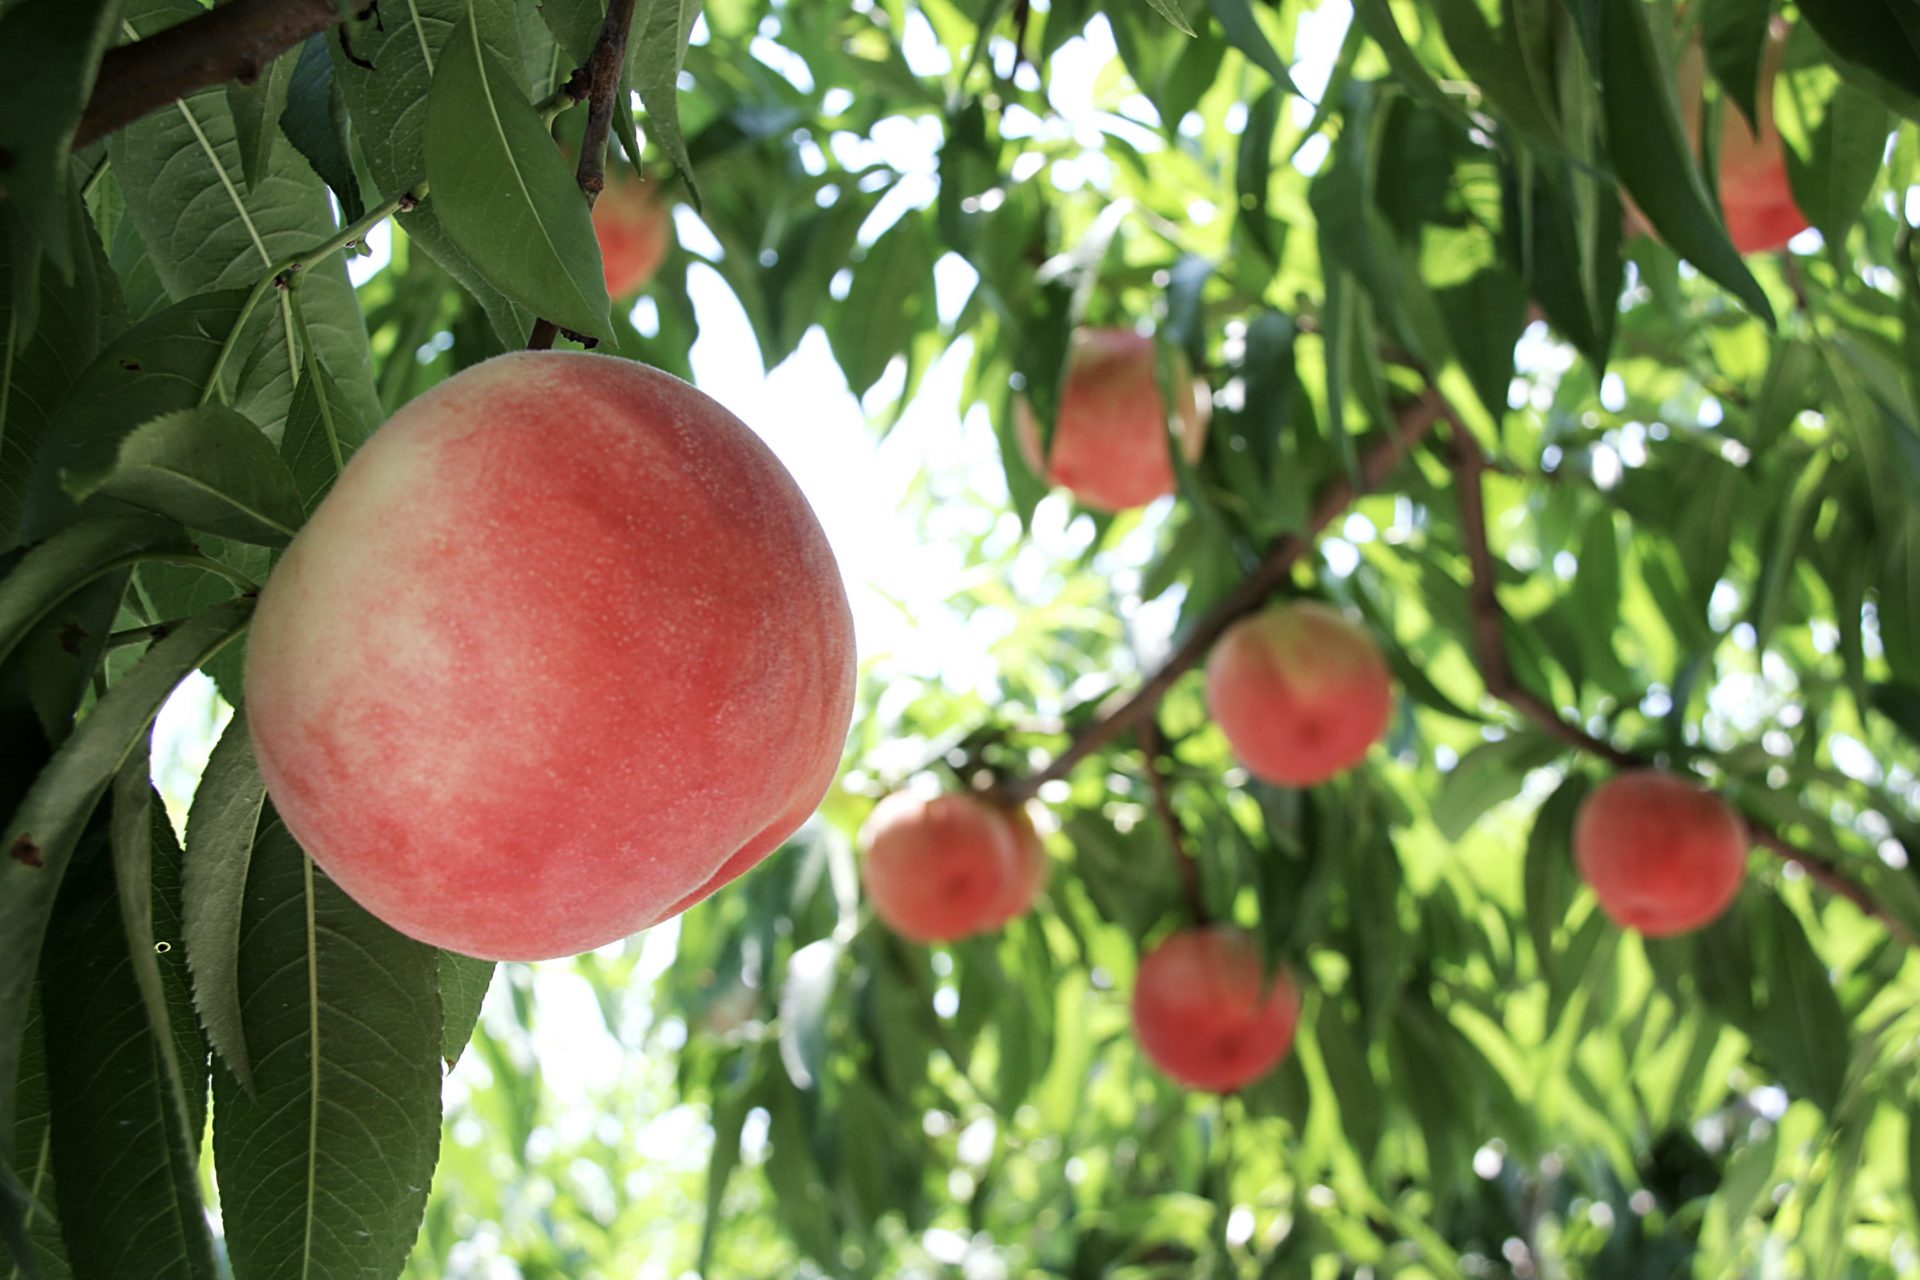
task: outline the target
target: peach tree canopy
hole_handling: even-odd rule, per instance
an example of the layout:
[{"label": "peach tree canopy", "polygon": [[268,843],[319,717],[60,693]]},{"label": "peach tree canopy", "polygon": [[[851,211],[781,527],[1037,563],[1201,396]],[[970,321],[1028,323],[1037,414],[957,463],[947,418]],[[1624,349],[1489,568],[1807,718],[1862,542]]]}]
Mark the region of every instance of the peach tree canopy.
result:
[{"label": "peach tree canopy", "polygon": [[[913,1276],[1895,1277],[1920,1270],[1920,965],[1920,17],[1906,0],[853,0],[234,0],[0,0],[0,1183],[0,1267],[39,1277]],[[845,760],[815,819],[756,868],[666,924],[568,962],[492,967],[395,933],[311,863],[267,797],[245,728],[244,650],[257,592],[359,444],[423,391],[508,349],[585,345],[695,380],[763,435],[812,501],[848,580],[863,662]],[[1250,772],[1207,697],[1208,653],[1233,623],[1299,597],[1361,626],[1393,678],[1386,727],[1355,768],[1292,786]],[[1615,923],[1572,849],[1582,801],[1611,775],[1651,766],[1710,790],[1752,843],[1732,901],[1704,928],[1656,939]],[[1047,860],[962,939],[925,946],[889,931],[862,895],[859,832],[884,796],[921,787],[1030,803]],[[1299,988],[1290,1052],[1256,1081],[1222,1094],[1180,1087],[1144,1055],[1129,1010],[1143,955],[1200,921],[1238,924]],[[1089,499],[1059,460],[1140,461],[1069,437],[1162,390],[1171,424],[1145,506]],[[612,213],[642,178],[673,204],[670,245],[608,291]],[[1153,364],[1097,415],[1069,403],[1075,334],[1114,333]],[[608,663],[567,673],[589,689],[676,678]],[[584,552],[545,569],[594,581]]]}]

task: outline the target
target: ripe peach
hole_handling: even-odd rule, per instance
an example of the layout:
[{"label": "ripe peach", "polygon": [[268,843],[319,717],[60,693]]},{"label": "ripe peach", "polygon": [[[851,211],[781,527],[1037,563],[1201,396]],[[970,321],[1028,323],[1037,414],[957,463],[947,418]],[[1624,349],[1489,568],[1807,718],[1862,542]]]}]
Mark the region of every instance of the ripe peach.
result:
[{"label": "ripe peach", "polygon": [[861,837],[866,850],[862,879],[876,915],[894,931],[917,942],[947,941],[1003,926],[1030,905],[1046,872],[1045,853],[1026,815],[968,794],[946,794],[930,800],[899,792],[877,806]]},{"label": "ripe peach", "polygon": [[607,184],[592,208],[592,219],[601,252],[606,285],[610,296],[620,300],[640,290],[651,280],[665,260],[673,244],[672,206],[656,183],[640,181],[609,164]]},{"label": "ripe peach", "polygon": [[[1783,143],[1775,122],[1774,103],[1775,84],[1784,59],[1787,25],[1777,19],[1764,53],[1756,101],[1757,129],[1730,100],[1721,104],[1718,149],[1718,189],[1731,240],[1738,251],[1747,254],[1777,250],[1810,224],[1792,196]],[[1690,137],[1697,146],[1705,72],[1704,55],[1696,40],[1681,60],[1678,95]]]},{"label": "ripe peach", "polygon": [[1583,801],[1576,818],[1573,841],[1576,863],[1609,917],[1652,938],[1685,932],[1705,926],[1722,914],[1738,895],[1745,876],[1749,843],[1743,822],[1718,796],[1687,781],[1652,769],[1620,773],[1596,789]]},{"label": "ripe peach", "polygon": [[503,355],[460,373],[402,408],[354,458],[272,574],[254,620],[245,678],[250,727],[271,797],[300,844],[345,891],[400,932],[458,952],[501,960],[552,957],[598,947],[678,913],[756,864],[810,815],[836,771],[851,713],[855,659],[850,608],[825,534],[790,475],[745,425],[696,388],[641,364],[586,352],[525,352]]},{"label": "ripe peach", "polygon": [[1210,712],[1247,768],[1258,777],[1283,785],[1306,786],[1326,780],[1358,764],[1386,730],[1393,700],[1389,668],[1368,633],[1328,605],[1305,600],[1273,605],[1230,626],[1216,645],[1207,664],[1206,696]]},{"label": "ripe peach", "polygon": [[1008,880],[1005,893],[984,924],[987,929],[1001,928],[1028,912],[1044,888],[1048,879],[1049,865],[1044,845],[1029,816],[1023,809],[1003,809],[1001,813],[1012,834],[1014,843],[1014,873]]},{"label": "ripe peach", "polygon": [[1149,1060],[1174,1079],[1191,1087],[1225,1093],[1255,1081],[1284,1059],[1292,1045],[1301,1013],[1301,995],[1291,974],[1283,969],[1268,983],[1254,939],[1236,928],[1218,925],[1181,931],[1169,937],[1142,959],[1131,1004],[1136,1035]]},{"label": "ripe peach", "polygon": [[[1176,478],[1167,446],[1167,426],[1153,340],[1127,330],[1077,330],[1061,390],[1059,412],[1047,459],[1041,460],[1039,423],[1023,397],[1015,401],[1016,433],[1028,463],[1051,483],[1067,488],[1084,504],[1100,511],[1114,512],[1143,505],[1176,489]],[[1205,382],[1196,378],[1187,392],[1174,396],[1174,432],[1189,463],[1200,457],[1211,412],[1211,400]]]}]

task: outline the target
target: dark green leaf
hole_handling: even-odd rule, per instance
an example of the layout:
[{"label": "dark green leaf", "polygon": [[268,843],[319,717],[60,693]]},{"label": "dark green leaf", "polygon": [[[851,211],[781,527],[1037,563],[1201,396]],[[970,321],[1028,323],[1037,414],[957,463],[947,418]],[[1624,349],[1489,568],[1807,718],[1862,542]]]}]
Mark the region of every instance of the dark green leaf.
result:
[{"label": "dark green leaf", "polygon": [[231,82],[226,87],[227,105],[233,117],[243,176],[249,192],[256,190],[269,170],[273,145],[279,131],[278,121],[287,108],[294,70],[303,57],[300,52],[290,50],[269,62],[265,70],[250,82]]},{"label": "dark green leaf", "polygon": [[1196,35],[1195,28],[1183,8],[1183,0],[1146,0],[1150,7],[1176,29],[1184,35],[1191,37]]},{"label": "dark green leaf", "polygon": [[37,985],[33,987],[23,1042],[23,1056],[19,1067],[16,1121],[10,1148],[19,1164],[19,1175],[0,1157],[0,1238],[16,1262],[14,1275],[24,1280],[71,1280],[72,1275],[56,1214],[58,1195],[52,1164],[51,1104],[45,1052],[44,1024]]},{"label": "dark green leaf", "polygon": [[647,111],[649,136],[658,141],[685,182],[696,209],[700,207],[700,197],[680,122],[677,83],[684,64],[689,36],[702,8],[702,0],[640,0],[636,6],[629,68],[632,81]]},{"label": "dark green leaf", "polygon": [[158,414],[194,406],[214,373],[243,298],[232,291],[197,297],[168,308],[122,334],[86,367],[50,428],[48,446],[40,450],[29,477],[22,526],[29,540],[42,539],[72,519],[75,507],[61,480],[66,471],[97,472],[110,468],[124,436],[136,426]]},{"label": "dark green leaf", "polygon": [[277,449],[252,422],[226,406],[210,403],[162,415],[141,425],[122,440],[111,469],[91,474],[67,472],[66,485],[77,501],[101,493],[168,517],[188,527],[249,543],[279,547],[290,541],[303,518],[301,495]]},{"label": "dark green leaf", "polygon": [[279,452],[291,474],[305,512],[310,514],[330,489],[346,462],[370,434],[370,430],[341,395],[336,383],[317,360],[308,360],[296,391]]},{"label": "dark green leaf", "polygon": [[809,1091],[820,1085],[827,1048],[827,1019],[830,1011],[842,949],[838,942],[830,938],[813,942],[795,952],[788,963],[779,1006],[780,1025],[779,1046],[783,1067],[796,1088]]},{"label": "dark green leaf", "polygon": [[1795,203],[1831,245],[1843,245],[1850,230],[1862,216],[1870,194],[1882,170],[1892,118],[1886,107],[1864,90],[1841,78],[1824,65],[1785,72],[1776,99],[1780,103],[1779,128],[1786,147],[1787,172]]},{"label": "dark green leaf", "polygon": [[450,1066],[457,1062],[474,1033],[496,967],[493,961],[473,958],[442,950],[438,954],[438,971],[443,1021],[441,1055]]},{"label": "dark green leaf", "polygon": [[110,781],[140,744],[164,700],[188,673],[200,666],[236,637],[252,614],[252,599],[234,600],[186,623],[153,646],[137,665],[107,691],[39,775],[0,840],[0,1012],[0,1133],[10,1129],[13,1118],[13,1094],[29,988],[35,976],[35,961],[59,885],[79,834]]},{"label": "dark green leaf", "polygon": [[173,522],[142,514],[109,514],[75,523],[28,551],[0,581],[0,660],[9,655],[33,627],[52,614],[59,604],[85,585],[136,561],[142,554],[189,551],[191,546],[184,532]]},{"label": "dark green leaf", "polygon": [[333,67],[328,49],[329,35],[311,36],[301,48],[288,84],[285,107],[278,120],[280,129],[339,200],[345,220],[350,223],[359,221],[365,210],[350,152],[347,110],[344,95],[333,79]]},{"label": "dark green leaf", "polygon": [[248,1044],[262,1046],[252,1062],[256,1090],[249,1096],[224,1069],[215,1072],[214,1147],[225,1233],[235,1273],[256,1280],[317,1276],[398,1277],[419,1227],[438,1151],[442,1036],[435,949],[399,935],[357,906],[308,860],[278,822],[262,829],[249,870],[240,944],[241,1000]]},{"label": "dark green leaf", "polygon": [[835,356],[855,396],[864,396],[901,349],[901,336],[915,331],[932,307],[932,271],[935,254],[924,219],[909,213],[875,242],[855,269],[850,290],[831,331]]},{"label": "dark green leaf", "polygon": [[44,253],[60,283],[72,280],[77,257],[85,257],[85,245],[76,243],[67,210],[70,195],[69,150],[106,50],[115,42],[123,0],[17,0],[0,13],[0,158],[0,185],[23,220],[19,228]]},{"label": "dark green leaf", "polygon": [[22,523],[34,460],[56,411],[103,346],[126,324],[125,309],[103,245],[77,194],[70,195],[68,213],[78,249],[72,281],[62,281],[58,272],[41,272],[35,324],[21,318],[13,293],[19,270],[9,264],[10,255],[0,251],[0,336],[0,402],[0,552],[23,540]]},{"label": "dark green leaf", "polygon": [[1870,68],[1907,93],[1920,96],[1920,15],[1904,0],[1857,0],[1842,4],[1812,3],[1801,9],[1801,15],[1818,32],[1824,41],[1843,57]]},{"label": "dark green leaf", "polygon": [[214,1048],[243,1087],[252,1089],[251,1059],[244,1036],[238,969],[242,907],[250,862],[266,795],[242,707],[238,708],[211,753],[189,813],[186,833],[188,850],[183,901],[183,938],[192,976],[193,1002]]},{"label": "dark green leaf", "polygon": [[1763,53],[1767,45],[1772,6],[1771,0],[1702,0],[1700,7],[1700,36],[1706,62],[1712,76],[1752,126],[1759,118],[1757,104]]},{"label": "dark green leaf", "polygon": [[165,1064],[172,1059],[173,1046],[154,1036],[117,908],[112,863],[101,849],[81,858],[63,889],[47,935],[47,958],[42,979],[51,1103],[52,1154],[63,1232],[77,1277],[153,1276],[160,1280],[210,1280],[216,1273],[195,1170],[199,1141],[175,1104]]},{"label": "dark green leaf", "polygon": [[1572,857],[1571,839],[1575,815],[1588,787],[1581,775],[1570,775],[1539,808],[1528,840],[1524,874],[1524,896],[1527,926],[1542,972],[1552,973],[1557,962],[1553,939],[1573,903],[1580,882]]},{"label": "dark green leaf", "polygon": [[1299,96],[1299,92],[1292,82],[1285,64],[1276,52],[1257,20],[1250,0],[1208,0],[1209,6],[1229,41],[1272,78],[1276,86],[1291,96]]},{"label": "dark green leaf", "polygon": [[465,17],[441,51],[427,102],[426,160],[438,215],[457,246],[497,288],[523,306],[573,332],[603,339],[612,339],[608,299],[589,210],[561,154],[509,72],[485,46],[472,15]]},{"label": "dark green leaf", "polygon": [[1796,915],[1775,896],[1765,895],[1755,923],[1760,935],[1755,974],[1765,986],[1765,999],[1751,1032],[1788,1088],[1832,1113],[1845,1081],[1851,1050],[1850,1028],[1830,980],[1826,965],[1815,951]]}]

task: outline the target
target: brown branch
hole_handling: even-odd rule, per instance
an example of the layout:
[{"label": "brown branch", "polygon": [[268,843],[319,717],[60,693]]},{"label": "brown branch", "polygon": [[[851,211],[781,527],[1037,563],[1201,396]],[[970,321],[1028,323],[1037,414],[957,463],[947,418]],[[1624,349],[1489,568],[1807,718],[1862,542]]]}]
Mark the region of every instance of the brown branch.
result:
[{"label": "brown branch", "polygon": [[1296,563],[1310,550],[1317,535],[1349,508],[1358,497],[1382,484],[1446,411],[1439,395],[1430,392],[1401,406],[1395,423],[1359,462],[1357,479],[1343,475],[1326,486],[1317,498],[1305,530],[1278,538],[1258,565],[1197,623],[1160,668],[1136,691],[1075,733],[1067,749],[1043,768],[1024,777],[1004,780],[997,789],[1011,802],[1031,798],[1045,782],[1065,777],[1077,764],[1146,722],[1178,678],[1203,660],[1211,647],[1232,623],[1259,608],[1287,579]]},{"label": "brown branch", "polygon": [[[604,167],[615,100],[619,93],[626,61],[627,44],[635,10],[635,0],[609,0],[600,35],[588,62],[588,112],[576,172],[576,180],[591,209],[605,186]],[[538,350],[549,349],[560,332],[558,325],[544,318],[537,319],[528,341],[528,349]]]},{"label": "brown branch", "polygon": [[[1504,635],[1506,616],[1495,591],[1495,568],[1487,537],[1482,482],[1487,466],[1478,443],[1450,411],[1443,408],[1454,446],[1456,489],[1471,578],[1468,590],[1474,651],[1488,694],[1512,707],[1544,732],[1575,748],[1623,768],[1655,768],[1653,760],[1621,748],[1564,719],[1543,697],[1519,684],[1510,669]],[[1909,946],[1920,947],[1920,940],[1833,859],[1796,846],[1771,827],[1748,814],[1745,821],[1752,839],[1835,895],[1852,902],[1863,914],[1879,920],[1894,935]]]},{"label": "brown branch", "polygon": [[338,25],[342,16],[334,0],[236,0],[135,42],[112,49],[106,54],[72,145],[76,150],[111,134],[169,104],[204,89],[231,81],[250,82],[277,57],[310,37]]},{"label": "brown branch", "polygon": [[1205,903],[1199,862],[1190,848],[1185,830],[1173,808],[1168,780],[1162,766],[1161,756],[1168,754],[1167,746],[1156,717],[1150,715],[1141,724],[1138,731],[1144,766],[1156,815],[1167,835],[1182,884],[1183,893],[1195,926],[1206,926],[1210,918]]}]

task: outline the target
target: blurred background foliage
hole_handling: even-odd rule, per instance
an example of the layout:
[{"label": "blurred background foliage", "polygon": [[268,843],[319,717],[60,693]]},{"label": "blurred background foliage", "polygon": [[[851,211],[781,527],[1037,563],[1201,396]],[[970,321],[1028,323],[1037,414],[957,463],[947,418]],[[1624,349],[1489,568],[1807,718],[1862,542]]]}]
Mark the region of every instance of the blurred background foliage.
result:
[{"label": "blurred background foliage", "polygon": [[[1253,928],[1308,979],[1300,1040],[1274,1075],[1227,1099],[1181,1092],[1139,1058],[1126,1007],[1140,950],[1185,919],[1178,877],[1129,741],[1042,788],[1053,879],[1040,908],[998,934],[932,950],[893,939],[860,904],[854,837],[875,800],[905,785],[965,786],[1042,766],[1106,694],[1135,684],[1432,382],[1491,457],[1486,506],[1517,678],[1593,735],[1705,776],[1751,815],[1846,869],[1908,934],[1920,929],[1920,194],[1920,27],[1898,0],[1782,8],[1760,0],[1330,0],[706,0],[679,77],[678,125],[639,112],[645,164],[690,163],[671,259],[607,346],[733,394],[762,367],[794,461],[816,406],[860,404],[924,548],[856,563],[875,591],[847,772],[815,823],[752,875],[648,935],[571,962],[500,966],[473,1041],[447,1078],[443,1152],[407,1275],[430,1279],[724,1276],[1213,1277],[1887,1277],[1920,1275],[1920,968],[1895,932],[1764,851],[1735,910],[1697,937],[1650,944],[1611,925],[1573,874],[1567,840],[1577,800],[1602,773],[1491,697],[1472,645],[1467,546],[1444,446],[1424,447],[1323,536],[1291,581],[1368,619],[1402,683],[1390,739],[1364,770],[1309,792],[1266,787],[1238,769],[1189,675],[1164,702],[1174,797],[1214,913]],[[1012,443],[1012,396],[1050,406],[1074,324],[1152,325],[1219,393],[1211,442],[1174,501],[1110,518],[1048,495]],[[405,213],[351,267],[372,361],[331,370],[383,413],[524,336],[523,318]],[[1777,99],[1794,194],[1814,225],[1786,252],[1738,257],[1693,163],[1670,75],[1692,24],[1705,24],[1718,113],[1751,96],[1759,47],[1775,9],[1794,21]],[[87,197],[132,320],[230,278],[178,279],[130,166],[108,166]],[[595,0],[502,1],[476,10],[539,102],[565,81]],[[327,180],[343,208],[406,183],[334,52],[336,88],[305,101],[354,145]],[[220,720],[206,699],[169,722],[155,773],[177,807]]]}]

